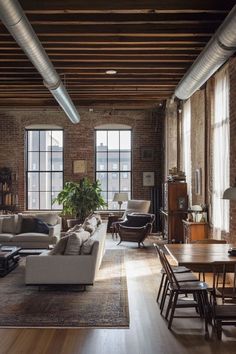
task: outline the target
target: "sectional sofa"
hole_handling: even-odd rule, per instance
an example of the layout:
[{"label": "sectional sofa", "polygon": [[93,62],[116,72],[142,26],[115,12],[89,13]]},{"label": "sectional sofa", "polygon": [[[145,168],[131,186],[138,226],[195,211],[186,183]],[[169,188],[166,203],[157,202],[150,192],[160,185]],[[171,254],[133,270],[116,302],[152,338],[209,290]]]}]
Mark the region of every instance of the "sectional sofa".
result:
[{"label": "sectional sofa", "polygon": [[[27,249],[32,248],[47,248],[51,244],[56,244],[60,237],[61,229],[61,219],[57,213],[51,212],[40,212],[42,213],[29,214],[25,214],[3,215],[0,216],[0,244],[6,246],[16,246]],[[41,230],[38,228],[35,233],[35,228],[29,225],[33,225],[33,219],[38,221],[38,226],[40,226]],[[28,221],[28,226],[27,223],[27,219]]]}]

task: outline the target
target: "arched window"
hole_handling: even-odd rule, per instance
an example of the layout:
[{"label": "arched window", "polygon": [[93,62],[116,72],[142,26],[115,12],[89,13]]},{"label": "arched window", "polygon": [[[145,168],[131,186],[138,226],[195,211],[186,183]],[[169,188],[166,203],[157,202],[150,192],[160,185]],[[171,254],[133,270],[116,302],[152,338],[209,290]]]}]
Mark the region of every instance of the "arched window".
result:
[{"label": "arched window", "polygon": [[[131,197],[132,163],[131,152],[131,127],[124,125],[104,125],[96,128],[95,132],[96,134],[96,180],[100,181],[102,189],[102,194],[107,204],[107,208],[110,210],[119,209],[118,201],[113,201],[115,193],[126,192],[129,200]],[[126,207],[126,202],[122,202],[122,209]]]},{"label": "arched window", "polygon": [[52,126],[31,126],[26,128],[26,180],[27,210],[44,210],[61,209],[61,206],[53,204],[53,200],[61,190],[63,187],[63,171],[64,167],[63,158],[63,131],[61,128]]}]

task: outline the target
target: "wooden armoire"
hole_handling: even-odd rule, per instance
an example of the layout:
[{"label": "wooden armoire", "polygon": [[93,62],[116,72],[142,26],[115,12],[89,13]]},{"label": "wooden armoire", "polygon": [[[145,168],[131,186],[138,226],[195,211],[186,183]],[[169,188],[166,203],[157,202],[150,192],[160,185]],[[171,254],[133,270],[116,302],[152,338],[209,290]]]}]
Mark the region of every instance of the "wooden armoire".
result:
[{"label": "wooden armoire", "polygon": [[163,236],[168,239],[168,243],[183,243],[184,241],[183,225],[182,220],[186,219],[188,207],[187,183],[183,182],[164,182],[162,188],[162,207],[161,211],[163,230]]}]

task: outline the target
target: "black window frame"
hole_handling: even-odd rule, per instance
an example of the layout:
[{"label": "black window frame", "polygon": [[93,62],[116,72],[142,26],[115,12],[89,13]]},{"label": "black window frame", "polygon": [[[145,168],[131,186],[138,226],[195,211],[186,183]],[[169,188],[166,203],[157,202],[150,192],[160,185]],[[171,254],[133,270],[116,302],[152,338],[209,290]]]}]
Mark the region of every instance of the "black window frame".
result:
[{"label": "black window frame", "polygon": [[[130,193],[130,199],[132,199],[132,176],[133,172],[132,155],[132,130],[131,128],[119,129],[115,129],[109,128],[111,129],[101,128],[97,128],[99,129],[95,129],[95,180],[97,180],[97,173],[105,173],[107,176],[107,190],[105,191],[102,190],[103,193],[106,193],[106,198],[107,206],[106,210],[111,211],[119,211],[119,209],[109,209],[108,206],[108,193],[115,192],[113,193],[120,192],[125,192],[127,191],[121,191],[120,188],[120,175],[123,173],[130,173],[130,190],[128,190],[127,193]],[[120,162],[121,162],[120,158],[121,152],[127,152],[127,150],[125,151],[120,150],[120,133],[119,136],[119,155],[118,166],[119,166],[118,170],[109,170],[108,167],[108,149],[107,152],[107,158],[106,165],[107,163],[107,168],[103,170],[97,170],[97,153],[100,153],[97,149],[97,132],[100,131],[106,131],[107,133],[107,142],[108,140],[108,132],[111,131],[116,131],[120,132],[125,131],[129,131],[130,133],[130,139],[131,147],[129,153],[130,151],[130,170],[121,170],[120,167]],[[108,188],[108,173],[118,173],[119,175],[119,190],[117,191],[109,191]]]},{"label": "black window frame", "polygon": [[[41,129],[27,128],[29,129],[25,129],[26,133],[26,146],[25,150],[26,154],[26,166],[25,170],[26,182],[26,210],[33,211],[37,210],[44,211],[61,211],[63,207],[59,208],[52,208],[52,177],[52,173],[62,173],[62,188],[64,185],[64,129],[60,128],[39,128]],[[45,170],[40,171],[40,152],[44,152],[46,151],[40,149],[40,132],[42,131],[58,131],[62,132],[62,142],[63,144],[61,152],[62,152],[62,170]],[[39,193],[39,208],[35,209],[29,208],[28,203],[28,174],[33,172],[38,173],[39,177],[39,182],[40,180],[40,173],[49,173],[51,174],[50,179],[51,177],[51,190],[45,192],[51,192],[51,207],[50,209],[40,208],[40,182],[39,185],[39,190],[35,191]],[[39,150],[35,151],[29,150],[28,141],[28,133],[32,131],[34,131],[39,132]],[[29,152],[38,152],[39,154],[39,170],[36,171],[28,170],[28,160]],[[49,150],[51,154],[51,169],[52,167],[52,143],[51,146],[51,150]]]}]

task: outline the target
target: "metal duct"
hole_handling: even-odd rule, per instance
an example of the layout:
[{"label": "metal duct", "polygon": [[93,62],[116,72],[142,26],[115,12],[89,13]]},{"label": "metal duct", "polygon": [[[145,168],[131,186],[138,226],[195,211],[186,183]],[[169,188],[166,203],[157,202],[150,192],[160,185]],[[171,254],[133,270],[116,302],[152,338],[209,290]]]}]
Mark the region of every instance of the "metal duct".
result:
[{"label": "metal duct", "polygon": [[183,100],[187,99],[197,90],[215,73],[217,69],[221,67],[226,61],[234,52],[236,49],[236,4],[229,14],[208,43],[204,49],[178,84],[175,90],[174,95]]},{"label": "metal duct", "polygon": [[33,64],[43,78],[44,84],[49,90],[57,101],[66,114],[73,123],[77,123],[80,121],[80,117],[72,101],[61,80],[38,38],[17,0],[0,0],[0,18],[11,34]]}]

